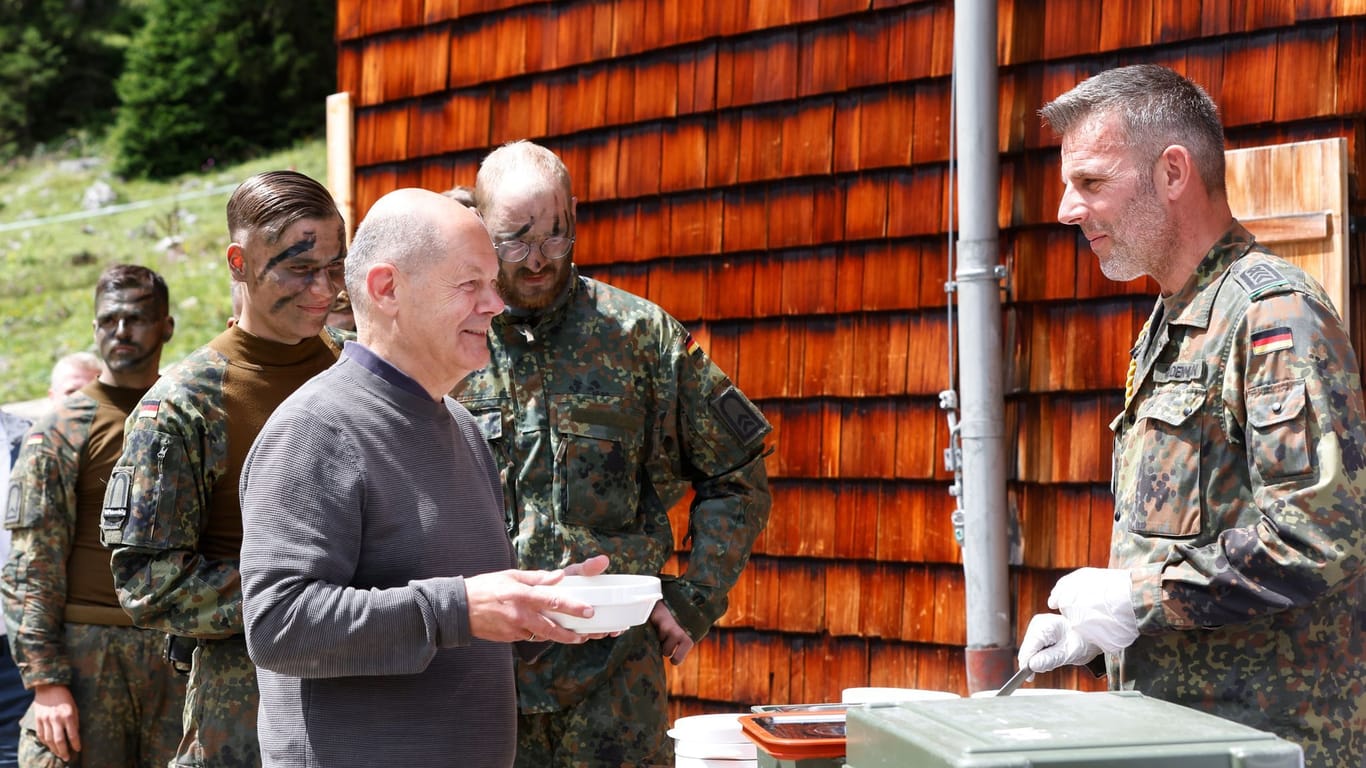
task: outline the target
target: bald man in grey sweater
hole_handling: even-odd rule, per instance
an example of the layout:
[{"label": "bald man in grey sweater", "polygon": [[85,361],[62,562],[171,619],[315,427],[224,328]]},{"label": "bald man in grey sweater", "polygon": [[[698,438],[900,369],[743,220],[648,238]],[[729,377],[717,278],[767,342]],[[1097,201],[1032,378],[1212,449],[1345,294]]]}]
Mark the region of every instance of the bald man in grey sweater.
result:
[{"label": "bald man in grey sweater", "polygon": [[515,571],[494,459],[467,410],[444,395],[467,373],[487,363],[486,329],[503,306],[495,288],[497,264],[490,240],[478,217],[455,201],[423,190],[401,190],[379,199],[360,227],[347,259],[346,283],[356,313],[359,342],[349,342],[337,364],[299,389],[276,410],[257,438],[241,474],[244,535],[241,560],[247,645],[262,690],[258,729],[265,768],[406,765],[505,768],[512,765],[516,739],[512,641],[581,642],[588,638],[557,626],[540,612],[551,609],[589,616],[592,609],[543,589],[569,572],[593,575],[607,568],[604,556],[555,572]]}]

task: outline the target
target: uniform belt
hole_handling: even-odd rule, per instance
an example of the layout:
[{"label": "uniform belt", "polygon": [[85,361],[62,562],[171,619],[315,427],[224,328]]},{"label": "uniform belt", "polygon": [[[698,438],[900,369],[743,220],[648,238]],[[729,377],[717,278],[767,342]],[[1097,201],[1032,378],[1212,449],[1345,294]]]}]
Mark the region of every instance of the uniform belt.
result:
[{"label": "uniform belt", "polygon": [[64,623],[71,623],[110,626],[123,626],[130,627],[134,626],[132,620],[121,608],[105,606],[75,605],[67,604],[64,609],[63,616]]}]

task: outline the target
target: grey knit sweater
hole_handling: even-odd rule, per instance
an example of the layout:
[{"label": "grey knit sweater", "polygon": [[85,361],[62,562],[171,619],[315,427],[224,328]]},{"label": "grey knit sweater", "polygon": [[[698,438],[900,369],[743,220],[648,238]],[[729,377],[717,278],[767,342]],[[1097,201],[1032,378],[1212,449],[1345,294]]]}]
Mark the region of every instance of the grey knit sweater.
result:
[{"label": "grey knit sweater", "polygon": [[501,493],[491,454],[467,411],[452,401],[434,402],[401,373],[364,348],[350,344],[338,363],[300,388],[275,411],[256,440],[242,472],[241,493],[244,531],[241,566],[247,645],[258,672],[261,697],[258,728],[264,767],[457,766],[471,768],[511,766],[515,747],[515,702],[511,646],[471,638],[463,577],[513,567],[513,554],[504,528]]}]

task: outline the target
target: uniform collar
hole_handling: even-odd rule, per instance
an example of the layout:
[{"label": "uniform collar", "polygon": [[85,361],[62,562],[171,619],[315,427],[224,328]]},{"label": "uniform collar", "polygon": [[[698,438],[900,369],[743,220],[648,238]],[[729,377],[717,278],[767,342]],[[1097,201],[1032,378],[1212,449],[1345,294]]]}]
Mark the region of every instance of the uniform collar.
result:
[{"label": "uniform collar", "polygon": [[494,324],[500,327],[515,329],[530,341],[544,335],[560,325],[567,313],[570,305],[576,296],[585,290],[576,265],[571,265],[570,278],[560,296],[549,306],[540,310],[523,310],[508,306],[503,313],[493,319]]},{"label": "uniform collar", "polygon": [[1218,291],[1206,290],[1226,278],[1232,264],[1246,254],[1255,242],[1255,238],[1248,230],[1235,220],[1230,227],[1209,250],[1202,261],[1179,292],[1161,299],[1170,324],[1208,328]]}]

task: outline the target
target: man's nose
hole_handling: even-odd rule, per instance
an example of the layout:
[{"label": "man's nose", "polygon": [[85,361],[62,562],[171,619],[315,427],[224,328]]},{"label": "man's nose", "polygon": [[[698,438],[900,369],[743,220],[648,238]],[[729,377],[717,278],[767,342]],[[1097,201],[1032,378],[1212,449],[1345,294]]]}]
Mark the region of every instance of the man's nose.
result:
[{"label": "man's nose", "polygon": [[1060,200],[1057,215],[1058,220],[1064,224],[1079,224],[1085,219],[1086,209],[1079,196],[1072,185],[1068,183]]},{"label": "man's nose", "polygon": [[550,261],[544,257],[539,244],[530,248],[530,251],[525,262],[526,268],[533,272],[540,272]]},{"label": "man's nose", "polygon": [[496,287],[491,284],[483,291],[477,310],[488,314],[492,316],[502,313],[506,306],[504,301]]},{"label": "man's nose", "polygon": [[344,285],[344,280],[335,277],[330,270],[321,269],[314,273],[315,277],[310,282],[309,288],[312,293],[320,295],[324,294],[334,299]]}]

